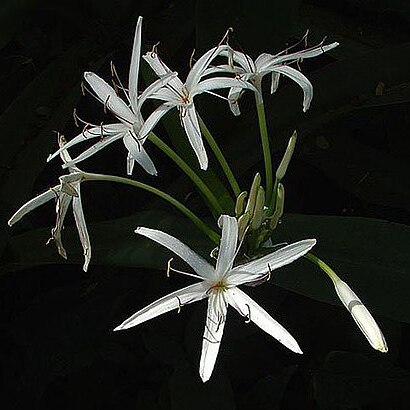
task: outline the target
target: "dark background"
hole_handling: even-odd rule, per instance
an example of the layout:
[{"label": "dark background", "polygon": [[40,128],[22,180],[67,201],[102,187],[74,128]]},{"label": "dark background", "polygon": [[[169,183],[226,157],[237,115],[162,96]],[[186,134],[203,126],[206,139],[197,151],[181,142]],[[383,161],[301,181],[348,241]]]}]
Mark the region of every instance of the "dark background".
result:
[{"label": "dark background", "polygon": [[[410,5],[407,0],[263,1],[148,0],[144,1],[57,1],[3,0],[0,9],[0,111],[1,266],[0,275],[0,406],[4,409],[379,409],[410,409],[410,376],[409,332],[410,240],[410,143]],[[133,230],[140,224],[168,231],[206,254],[213,246],[172,208],[140,190],[108,184],[90,184],[82,187],[84,207],[93,246],[93,257],[88,274],[81,271],[82,257],[70,211],[67,219],[65,233],[69,261],[60,260],[53,246],[44,246],[55,217],[51,203],[33,212],[10,230],[5,222],[22,203],[54,184],[61,171],[58,160],[46,165],[45,159],[56,147],[56,129],[70,138],[78,133],[72,119],[73,107],[88,121],[110,120],[90,96],[81,97],[80,86],[83,71],[92,70],[109,79],[109,61],[114,61],[121,77],[126,81],[135,25],[138,15],[144,15],[143,34],[144,52],[160,40],[159,51],[170,67],[185,76],[193,49],[196,57],[218,42],[229,26],[235,29],[230,43],[255,57],[262,52],[274,53],[299,40],[309,28],[309,44],[338,41],[340,46],[326,55],[303,63],[301,68],[314,84],[315,97],[308,113],[302,114],[302,91],[284,79],[276,95],[266,97],[266,106],[276,164],[292,131],[297,129],[300,136],[295,157],[285,181],[287,212],[275,241],[318,237],[317,250],[358,293],[380,323],[389,345],[388,355],[373,351],[337,299],[327,278],[304,260],[279,271],[268,284],[248,292],[297,338],[305,354],[294,355],[253,325],[245,325],[236,312],[230,312],[218,360],[211,380],[203,385],[197,373],[206,302],[184,308],[179,315],[173,312],[131,330],[113,334],[112,329],[133,312],[168,292],[189,283],[184,277],[166,278],[163,266],[170,254],[134,237]],[[242,117],[234,118],[224,102],[207,95],[197,98],[199,110],[223,148],[245,190],[256,172],[263,170],[254,105],[251,94],[241,99]],[[210,216],[187,179],[153,146],[149,147],[160,174],[152,179],[136,168],[135,177],[174,194],[202,217]],[[80,166],[85,170],[125,175],[125,150],[120,141]],[[157,130],[196,166],[179,128],[177,115],[170,114]],[[227,199],[225,187],[217,186],[216,193]],[[209,172],[205,177],[212,183],[217,175]],[[226,211],[232,210],[232,202],[225,200]],[[150,71],[144,66],[146,80]]]}]

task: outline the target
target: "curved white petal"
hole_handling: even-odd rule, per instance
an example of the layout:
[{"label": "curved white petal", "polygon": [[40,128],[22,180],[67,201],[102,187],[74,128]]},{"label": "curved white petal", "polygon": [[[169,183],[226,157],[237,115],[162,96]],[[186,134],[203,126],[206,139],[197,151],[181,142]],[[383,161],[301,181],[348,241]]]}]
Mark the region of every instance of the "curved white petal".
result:
[{"label": "curved white petal", "polygon": [[234,62],[239,64],[243,69],[245,71],[248,73],[253,73],[256,71],[256,67],[254,62],[251,58],[251,57],[241,52],[240,52],[233,50],[222,51],[221,55],[223,55],[229,58],[232,58]]},{"label": "curved white petal", "polygon": [[172,104],[165,103],[161,105],[154,111],[152,113],[147,119],[143,125],[139,132],[138,137],[141,141],[142,145],[144,142],[148,135],[153,129],[162,117],[164,115],[171,109],[175,107],[175,106],[176,105]]},{"label": "curved white petal", "polygon": [[108,124],[90,128],[84,131],[69,141],[62,147],[61,147],[55,152],[47,158],[47,162],[51,161],[51,160],[57,156],[63,151],[68,149],[77,144],[88,140],[94,138],[101,138],[115,135],[120,133],[124,133],[128,131],[129,127],[120,122],[115,124]]},{"label": "curved white petal", "polygon": [[121,134],[116,134],[104,137],[103,138],[76,157],[70,162],[65,163],[62,167],[65,168],[71,167],[74,164],[76,164],[85,160],[112,143],[124,137],[124,133],[119,133]]},{"label": "curved white petal", "polygon": [[137,120],[134,114],[125,102],[121,98],[117,96],[114,89],[100,77],[94,73],[90,72],[85,72],[84,77],[96,94],[102,103],[121,121],[128,124],[132,124]]},{"label": "curved white petal", "polygon": [[45,192],[33,198],[19,208],[8,221],[8,225],[11,226],[20,220],[24,216],[36,208],[53,199],[58,198],[58,194],[62,185],[60,184],[51,188]]},{"label": "curved white petal", "polygon": [[303,354],[297,342],[293,337],[286,329],[270,316],[267,312],[245,293],[238,288],[232,288],[225,291],[227,302],[238,311],[241,315],[246,317],[267,333],[276,339],[285,346],[296,353]]},{"label": "curved white petal", "polygon": [[[164,91],[171,91],[167,89],[161,89],[165,86],[174,78],[177,76],[177,72],[172,72],[165,75],[154,82],[147,87],[140,96],[138,100],[138,111],[146,100],[148,98],[159,98],[155,95],[161,96]],[[175,93],[171,93],[172,97],[165,100],[176,100]]]},{"label": "curved white petal", "polygon": [[306,112],[310,105],[311,101],[313,97],[313,87],[311,83],[307,77],[297,70],[291,67],[287,66],[275,66],[272,70],[288,77],[294,81],[302,88],[304,95],[303,107],[303,111]]},{"label": "curved white petal", "polygon": [[[172,70],[161,60],[156,52],[147,52],[143,57],[144,59],[150,66],[157,75],[159,77],[172,73]],[[179,78],[176,77],[170,80],[169,85],[176,90],[181,91],[183,88],[183,84]]]},{"label": "curved white petal", "polygon": [[141,42],[142,20],[141,15],[138,19],[135,32],[132,53],[129,72],[129,84],[128,86],[129,90],[129,94],[131,105],[135,113],[137,111],[138,91],[139,64],[140,60],[141,48]]},{"label": "curved white petal", "polygon": [[188,90],[191,91],[197,86],[201,78],[208,67],[213,60],[224,51],[225,51],[231,48],[227,45],[220,45],[209,50],[202,56],[198,59],[191,69],[186,79],[185,85]]},{"label": "curved white petal", "polygon": [[238,227],[237,218],[226,215],[221,215],[218,221],[218,225],[222,228],[222,233],[218,251],[218,256],[216,264],[216,273],[218,277],[222,277],[226,272],[232,268],[237,247],[238,237]]},{"label": "curved white petal", "polygon": [[245,89],[234,87],[229,90],[228,99],[229,106],[231,110],[231,112],[236,116],[240,116],[239,100],[241,97]]},{"label": "curved white petal", "polygon": [[203,338],[201,356],[200,360],[199,373],[202,380],[204,382],[208,381],[211,376],[215,364],[223,334],[226,318],[227,308],[227,304],[224,298],[223,292],[212,292],[209,296],[206,323]]},{"label": "curved white petal", "polygon": [[276,92],[279,85],[280,75],[279,73],[272,72],[271,77],[271,94],[272,94]]},{"label": "curved white petal", "polygon": [[316,243],[316,239],[306,239],[286,246],[265,256],[245,264],[240,265],[234,268],[233,271],[237,270],[239,271],[259,274],[263,274],[279,268],[292,262],[306,254]]},{"label": "curved white petal", "polygon": [[153,175],[157,175],[157,171],[154,164],[141,143],[140,143],[129,133],[123,137],[124,144],[131,155],[131,157],[141,165],[148,174]]},{"label": "curved white petal", "polygon": [[84,256],[84,260],[83,269],[86,273],[91,259],[91,245],[87,227],[82,206],[81,197],[80,184],[78,184],[77,189],[78,197],[74,197],[72,205],[73,207],[73,212],[78,233],[83,249]]},{"label": "curved white petal", "polygon": [[134,314],[114,329],[115,331],[127,329],[142,323],[174,309],[180,308],[184,305],[198,301],[206,297],[207,286],[203,282],[191,285],[165,296],[152,303]]},{"label": "curved white petal", "polygon": [[339,298],[350,313],[363,334],[364,334],[370,344],[373,348],[382,352],[387,352],[388,348],[383,334],[373,317],[352,289],[342,280],[334,280],[335,289]]},{"label": "curved white petal", "polygon": [[74,196],[60,192],[58,199],[56,203],[56,222],[55,227],[51,230],[52,238],[56,245],[59,254],[65,259],[67,259],[67,254],[62,242],[62,230],[64,225],[64,221],[67,211],[72,200]]},{"label": "curved white petal", "polygon": [[181,116],[182,118],[182,123],[186,133],[189,141],[198,159],[201,169],[206,170],[208,166],[208,160],[207,156],[203,142],[199,124],[194,104],[182,108],[183,111]]},{"label": "curved white petal", "polygon": [[237,78],[221,77],[213,78],[204,80],[200,82],[196,88],[192,91],[191,98],[195,95],[200,94],[204,92],[211,91],[217,89],[230,88],[232,87],[244,89],[249,89],[256,92],[257,90],[253,85],[242,79]]},{"label": "curved white petal", "polygon": [[204,259],[193,251],[186,245],[173,236],[161,231],[142,227],[138,227],[135,231],[135,233],[146,237],[156,242],[172,251],[182,259],[190,266],[191,266],[198,275],[205,279],[213,279],[215,276],[215,269]]}]

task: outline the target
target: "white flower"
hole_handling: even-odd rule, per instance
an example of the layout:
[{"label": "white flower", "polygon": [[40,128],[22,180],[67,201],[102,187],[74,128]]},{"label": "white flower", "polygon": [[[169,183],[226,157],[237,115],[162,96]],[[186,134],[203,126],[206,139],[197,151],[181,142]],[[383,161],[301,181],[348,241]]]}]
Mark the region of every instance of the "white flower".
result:
[{"label": "white flower", "polygon": [[[97,97],[114,115],[121,122],[98,126],[86,129],[80,134],[68,142],[65,149],[92,138],[99,138],[98,142],[72,160],[71,164],[65,164],[64,167],[84,160],[113,142],[122,139],[128,151],[127,162],[127,173],[131,175],[136,160],[150,175],[157,175],[156,168],[143,146],[144,141],[139,138],[138,134],[143,124],[143,119],[140,110],[142,105],[150,95],[155,93],[171,79],[176,76],[176,73],[168,73],[147,87],[138,97],[138,82],[141,42],[142,17],[139,17],[136,28],[130,65],[128,90],[120,86],[126,96],[127,102],[120,98],[112,87],[95,73],[89,72],[84,72],[84,78],[91,87]],[[61,149],[48,157],[48,162],[60,153]]]},{"label": "white flower", "polygon": [[343,281],[335,275],[332,279],[337,294],[343,304],[350,313],[358,326],[367,339],[370,344],[373,348],[382,352],[387,352],[388,348],[384,336],[376,322],[370,313],[352,289]]},{"label": "white flower", "polygon": [[247,283],[255,282],[267,277],[271,271],[292,262],[306,253],[315,245],[316,240],[310,239],[297,242],[256,260],[234,267],[232,266],[238,250],[238,225],[236,219],[226,215],[222,215],[219,222],[222,227],[222,236],[215,268],[177,239],[161,231],[140,227],[135,232],[157,242],[172,251],[184,260],[197,274],[176,271],[202,280],[201,282],[186,287],[170,294],[154,302],[136,313],[113,330],[120,330],[132,327],[172,310],[193,302],[208,298],[208,307],[199,370],[200,376],[205,383],[210,377],[214,367],[223,333],[228,305],[230,305],[242,315],[296,353],[303,353],[295,339],[260,306],[241,290],[237,286]]},{"label": "white flower", "polygon": [[[172,78],[164,87],[148,97],[158,99],[164,101],[147,119],[140,132],[140,137],[145,139],[148,134],[155,126],[164,114],[175,107],[179,108],[181,121],[190,143],[198,159],[201,169],[207,169],[208,159],[203,143],[193,98],[197,95],[205,92],[213,94],[212,90],[235,87],[235,89],[240,89],[245,88],[255,90],[252,85],[244,81],[238,79],[227,77],[218,77],[203,79],[205,75],[227,71],[233,71],[230,69],[225,70],[218,68],[208,68],[212,61],[223,52],[231,48],[227,45],[219,45],[206,52],[203,56],[199,58],[190,71],[184,84],[179,78]],[[149,64],[156,74],[160,77],[171,73],[171,71],[162,61],[155,51],[146,53],[143,57]]]},{"label": "white flower", "polygon": [[[81,243],[83,248],[85,261],[82,270],[87,271],[91,256],[91,245],[82,207],[80,185],[83,179],[83,172],[78,168],[70,165],[69,170],[70,174],[60,177],[60,184],[53,186],[47,191],[37,196],[26,203],[12,216],[8,222],[10,227],[17,222],[24,216],[31,211],[49,201],[55,199],[56,201],[56,223],[54,227],[51,231],[51,238],[56,244],[58,252],[63,258],[67,259],[67,254],[62,242],[61,235],[66,214],[71,202],[76,225]],[[71,163],[72,159],[66,150],[61,150],[60,155],[64,163]],[[65,145],[64,137],[59,136],[59,145],[61,148]]]},{"label": "white flower", "polygon": [[[340,44],[335,42],[328,45],[321,44],[295,53],[285,54],[286,50],[274,55],[266,53],[261,54],[254,62],[248,55],[241,52],[230,50],[224,51],[223,54],[229,58],[231,66],[240,78],[245,81],[250,81],[256,88],[261,96],[262,91],[261,84],[263,77],[267,74],[272,74],[271,93],[274,93],[278,87],[280,75],[282,74],[299,84],[304,93],[303,111],[307,111],[310,105],[313,95],[313,86],[306,76],[296,69],[288,65],[308,58],[313,58],[338,46]],[[229,100],[231,111],[236,115],[240,115],[238,101],[243,92],[243,88],[232,87],[229,92]],[[226,66],[221,66],[221,69],[226,70]],[[233,66],[233,62],[240,66]]]}]

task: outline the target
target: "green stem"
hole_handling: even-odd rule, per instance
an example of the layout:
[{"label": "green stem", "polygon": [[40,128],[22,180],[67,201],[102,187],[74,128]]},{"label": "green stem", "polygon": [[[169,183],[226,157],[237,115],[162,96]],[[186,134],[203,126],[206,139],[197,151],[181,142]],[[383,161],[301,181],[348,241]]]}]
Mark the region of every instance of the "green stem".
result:
[{"label": "green stem", "polygon": [[316,256],[311,253],[307,253],[304,257],[317,266],[328,275],[333,282],[335,282],[340,279],[333,269],[322,260],[320,259]]},{"label": "green stem", "polygon": [[214,243],[219,244],[220,236],[215,232],[188,208],[170,195],[158,189],[146,184],[128,178],[110,175],[88,173],[84,173],[84,180],[95,181],[110,181],[130,185],[145,190],[154,194],[169,202],[192,221],[197,227],[209,237]]},{"label": "green stem", "polygon": [[212,210],[215,214],[220,215],[224,213],[223,209],[215,196],[206,184],[202,180],[198,175],[177,153],[157,136],[153,133],[150,133],[148,138],[152,142],[180,167],[180,168],[191,180],[207,200]]},{"label": "green stem", "polygon": [[256,92],[255,94],[256,104],[259,124],[261,139],[264,161],[265,165],[266,185],[266,203],[269,207],[273,193],[273,181],[272,160],[270,150],[270,146],[265,112],[264,105],[262,98]]},{"label": "green stem", "polygon": [[200,116],[198,115],[199,122],[202,133],[207,141],[213,152],[215,156],[219,162],[224,173],[233,191],[236,199],[238,197],[241,191],[238,183],[227,161],[218,145],[216,141],[213,137],[210,131]]}]

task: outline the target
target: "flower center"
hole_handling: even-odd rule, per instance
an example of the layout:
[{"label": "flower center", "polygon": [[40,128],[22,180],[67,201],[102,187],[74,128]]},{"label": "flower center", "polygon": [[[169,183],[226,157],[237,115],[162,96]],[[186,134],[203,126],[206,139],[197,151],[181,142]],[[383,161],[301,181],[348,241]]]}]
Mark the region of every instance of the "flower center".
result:
[{"label": "flower center", "polygon": [[227,287],[227,284],[225,280],[221,280],[213,284],[209,289],[209,291],[214,291],[218,292],[225,291]]}]

